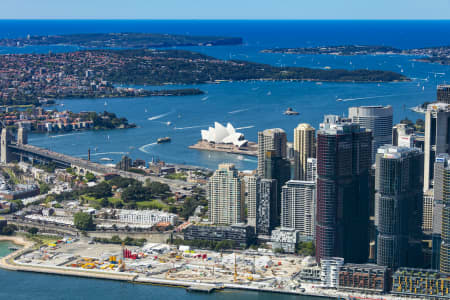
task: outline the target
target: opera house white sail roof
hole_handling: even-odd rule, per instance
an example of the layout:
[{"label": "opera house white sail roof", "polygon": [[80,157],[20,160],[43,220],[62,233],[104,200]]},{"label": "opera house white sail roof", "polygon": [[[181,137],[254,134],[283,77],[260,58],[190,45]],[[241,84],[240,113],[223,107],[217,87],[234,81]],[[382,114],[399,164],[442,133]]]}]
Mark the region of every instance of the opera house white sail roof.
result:
[{"label": "opera house white sail roof", "polygon": [[244,146],[248,141],[244,139],[244,135],[242,133],[236,132],[235,128],[228,122],[225,128],[221,123],[215,122],[213,127],[210,126],[208,130],[201,130],[202,140],[217,144],[232,144],[239,147]]}]

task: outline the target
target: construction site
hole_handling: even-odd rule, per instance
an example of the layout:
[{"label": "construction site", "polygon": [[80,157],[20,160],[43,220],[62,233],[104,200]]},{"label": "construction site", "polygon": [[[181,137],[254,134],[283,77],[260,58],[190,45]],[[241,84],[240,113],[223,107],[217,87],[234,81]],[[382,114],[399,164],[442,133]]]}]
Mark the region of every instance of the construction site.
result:
[{"label": "construction site", "polygon": [[146,281],[145,278],[159,279],[163,282],[184,282],[187,287],[204,284],[212,284],[218,289],[223,288],[225,283],[251,286],[255,289],[266,288],[301,292],[303,290],[298,282],[292,279],[299,270],[302,258],[294,256],[278,256],[244,252],[234,253],[223,253],[200,250],[192,250],[185,246],[176,247],[165,244],[155,244],[149,243],[142,247],[131,247],[122,245],[93,243],[83,240],[62,240],[51,243],[36,250],[25,253],[15,259],[15,264],[46,268],[51,267],[61,269],[114,274],[118,273],[135,275],[134,281]]},{"label": "construction site", "polygon": [[191,249],[187,246],[174,246],[156,243],[148,243],[141,247],[112,244],[96,243],[86,238],[67,238],[53,241],[36,249],[35,244],[27,241],[22,243],[25,247],[10,254],[0,260],[0,267],[10,270],[115,280],[129,282],[162,285],[186,288],[187,292],[211,292],[224,289],[234,289],[324,297],[331,299],[399,300],[405,297],[390,294],[368,294],[364,291],[343,291],[325,287],[320,282],[307,280],[307,277],[318,277],[306,275],[309,271],[318,269],[310,263],[315,260],[311,257],[275,254],[264,249],[229,252],[219,252]]}]

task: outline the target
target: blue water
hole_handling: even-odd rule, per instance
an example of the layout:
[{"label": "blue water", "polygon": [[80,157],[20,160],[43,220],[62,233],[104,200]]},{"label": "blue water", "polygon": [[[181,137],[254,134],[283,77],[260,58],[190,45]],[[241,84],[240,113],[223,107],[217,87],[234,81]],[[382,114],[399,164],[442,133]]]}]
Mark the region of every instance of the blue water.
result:
[{"label": "blue water", "polygon": [[[127,152],[131,157],[151,160],[154,156],[165,161],[203,166],[213,169],[221,162],[233,162],[240,169],[255,169],[256,158],[191,150],[186,148],[200,139],[200,130],[205,129],[216,121],[224,123],[230,122],[244,133],[249,140],[256,141],[258,131],[273,127],[284,128],[292,140],[292,130],[299,122],[308,122],[317,128],[325,113],[346,114],[349,107],[360,105],[391,104],[394,109],[396,122],[405,117],[413,119],[421,116],[412,112],[407,108],[435,99],[436,84],[449,82],[450,77],[449,66],[412,62],[413,57],[397,56],[367,56],[349,57],[266,54],[260,53],[261,49],[276,47],[313,46],[331,44],[383,44],[401,48],[420,47],[450,44],[450,21],[6,21],[0,22],[0,37],[25,36],[29,34],[53,34],[91,32],[154,32],[205,35],[238,36],[244,39],[244,45],[215,47],[190,47],[189,49],[224,59],[242,59],[278,65],[304,66],[315,68],[326,67],[352,69],[363,68],[389,70],[400,72],[412,78],[413,82],[376,84],[338,83],[324,83],[320,85],[308,82],[238,82],[197,86],[207,93],[208,99],[203,102],[205,96],[179,97],[158,97],[131,99],[110,99],[106,101],[89,99],[58,101],[65,106],[57,106],[58,109],[112,111],[136,123],[140,128],[126,130],[87,132],[58,136],[34,135],[29,140],[33,144],[80,157],[87,157],[88,148],[98,150],[92,152],[94,161],[106,156],[116,161]],[[28,47],[24,48],[0,48],[0,53],[20,53],[76,50],[76,47]],[[173,137],[170,144],[154,145],[155,139],[165,136]],[[300,112],[300,116],[285,116],[281,113],[289,106]],[[356,100],[344,102],[335,102],[339,98]]]},{"label": "blue water", "polygon": [[[450,21],[5,21],[0,22],[0,37],[23,37],[29,34],[51,34],[97,32],[150,32],[207,35],[238,36],[244,38],[244,44],[239,46],[207,47],[192,47],[188,49],[225,59],[242,59],[278,65],[286,65],[322,68],[326,66],[350,69],[363,68],[399,71],[412,78],[413,82],[377,84],[329,83],[319,85],[308,82],[239,82],[198,86],[207,93],[208,100],[202,101],[205,96],[179,97],[158,97],[131,99],[109,99],[105,101],[88,99],[57,101],[64,104],[57,109],[111,111],[126,117],[140,127],[135,129],[77,133],[62,135],[32,135],[29,143],[80,157],[86,157],[88,149],[97,147],[97,152],[93,151],[93,159],[108,157],[118,160],[126,152],[134,158],[151,159],[153,155],[169,162],[184,163],[214,168],[221,162],[233,162],[241,169],[256,169],[256,158],[214,153],[201,152],[186,148],[200,138],[200,130],[218,121],[223,123],[230,122],[236,127],[245,127],[242,131],[249,140],[255,141],[259,130],[275,127],[284,128],[292,140],[292,130],[299,122],[307,122],[317,127],[325,113],[344,114],[350,106],[380,104],[393,106],[396,122],[405,117],[413,119],[421,116],[406,109],[435,99],[436,84],[450,82],[450,67],[423,63],[411,63],[411,57],[385,56],[338,57],[330,56],[307,56],[258,53],[263,48],[327,45],[338,44],[383,44],[402,48],[450,45]],[[19,299],[59,299],[155,299],[166,297],[173,299],[266,299],[293,299],[295,297],[261,293],[236,292],[216,293],[212,295],[188,294],[182,289],[130,284],[108,281],[4,271],[0,270],[0,299],[12,298]],[[0,54],[58,51],[72,51],[77,47],[29,47],[25,48],[0,48]],[[155,140],[163,136],[172,136],[171,144],[154,145]],[[285,116],[281,114],[289,106],[300,112],[299,116]],[[337,98],[347,99],[364,98],[345,102],[336,102]]]}]

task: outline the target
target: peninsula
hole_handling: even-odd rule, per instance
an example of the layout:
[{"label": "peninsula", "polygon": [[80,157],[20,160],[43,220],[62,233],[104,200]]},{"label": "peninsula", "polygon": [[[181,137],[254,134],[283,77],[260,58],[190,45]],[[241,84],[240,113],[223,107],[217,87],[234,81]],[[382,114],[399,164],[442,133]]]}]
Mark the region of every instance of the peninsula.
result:
[{"label": "peninsula", "polygon": [[422,48],[402,49],[386,46],[372,45],[374,46],[366,45],[340,45],[338,46],[325,46],[315,47],[293,48],[281,48],[267,49],[260,51],[263,53],[280,53],[287,54],[310,55],[332,55],[345,56],[368,55],[406,55],[421,56],[423,57],[413,60],[421,62],[438,63],[444,65],[450,65],[450,46],[442,46]]},{"label": "peninsula", "polygon": [[44,110],[40,107],[35,107],[22,111],[13,111],[0,113],[0,122],[9,128],[17,129],[20,126],[25,128],[29,131],[38,133],[53,132],[67,132],[81,130],[98,130],[135,128],[136,124],[127,122],[129,121],[123,117],[117,117],[116,114],[105,111],[101,113],[90,111],[85,111],[77,113],[70,111]]},{"label": "peninsula", "polygon": [[87,33],[60,35],[38,36],[33,36],[29,35],[24,38],[8,38],[0,39],[0,46],[12,47],[35,46],[62,45],[70,45],[93,49],[108,48],[154,48],[163,47],[186,46],[206,46],[229,45],[235,45],[242,44],[242,38],[236,37],[197,36],[148,33],[133,33]]},{"label": "peninsula", "polygon": [[395,48],[387,46],[377,46],[355,45],[341,45],[337,46],[324,46],[316,47],[294,48],[281,48],[267,49],[260,51],[263,53],[280,53],[289,54],[312,55],[318,55],[322,54],[333,55],[340,55],[344,56],[363,55],[388,54],[401,54],[402,50]]},{"label": "peninsula", "polygon": [[389,71],[369,70],[326,70],[295,67],[277,67],[265,64],[244,61],[222,60],[194,52],[182,50],[127,50],[89,50],[66,53],[0,55],[0,103],[9,105],[16,104],[34,104],[51,99],[126,97],[137,97],[183,95],[197,95],[203,92],[197,89],[159,90],[151,90],[140,88],[118,87],[117,84],[132,85],[198,84],[211,82],[253,80],[302,80],[348,82],[382,82],[403,81],[410,80],[403,75]]}]

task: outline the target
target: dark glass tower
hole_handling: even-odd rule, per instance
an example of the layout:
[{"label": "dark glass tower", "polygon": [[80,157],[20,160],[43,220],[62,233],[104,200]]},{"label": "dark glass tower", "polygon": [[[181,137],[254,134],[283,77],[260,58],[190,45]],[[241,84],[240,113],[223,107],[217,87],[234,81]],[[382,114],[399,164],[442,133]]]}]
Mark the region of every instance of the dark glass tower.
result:
[{"label": "dark glass tower", "polygon": [[371,163],[371,133],[358,125],[347,120],[341,120],[336,116],[326,116],[317,137],[317,193],[316,238],[316,259],[319,263],[321,258],[330,257],[343,257],[348,263],[367,263],[369,244],[368,234],[369,220],[369,170]]},{"label": "dark glass tower", "polygon": [[[433,241],[438,237],[440,232],[441,241],[439,255],[440,262],[439,264],[439,268],[442,273],[450,274],[450,156],[447,154],[441,154],[436,158],[435,167],[435,206],[433,207],[436,213],[432,214],[434,218],[433,223]],[[435,228],[439,226],[441,228]]]},{"label": "dark glass tower", "polygon": [[281,206],[281,188],[286,182],[290,180],[291,171],[290,164],[289,160],[285,159],[274,150],[268,150],[266,152],[264,164],[265,166],[264,174],[265,174],[264,178],[269,179],[276,180],[275,188],[271,190],[274,193],[276,201],[275,209],[271,210],[276,214],[271,214],[274,218],[276,215],[276,220],[271,220],[276,226],[280,226]]},{"label": "dark glass tower", "polygon": [[401,267],[420,267],[422,263],[421,254],[421,235],[423,190],[423,153],[417,149],[387,145],[379,148],[376,156],[375,197],[375,223],[377,231],[377,264],[394,269]]},{"label": "dark glass tower", "polygon": [[445,103],[450,104],[450,85],[438,85],[437,90],[437,102]]}]

